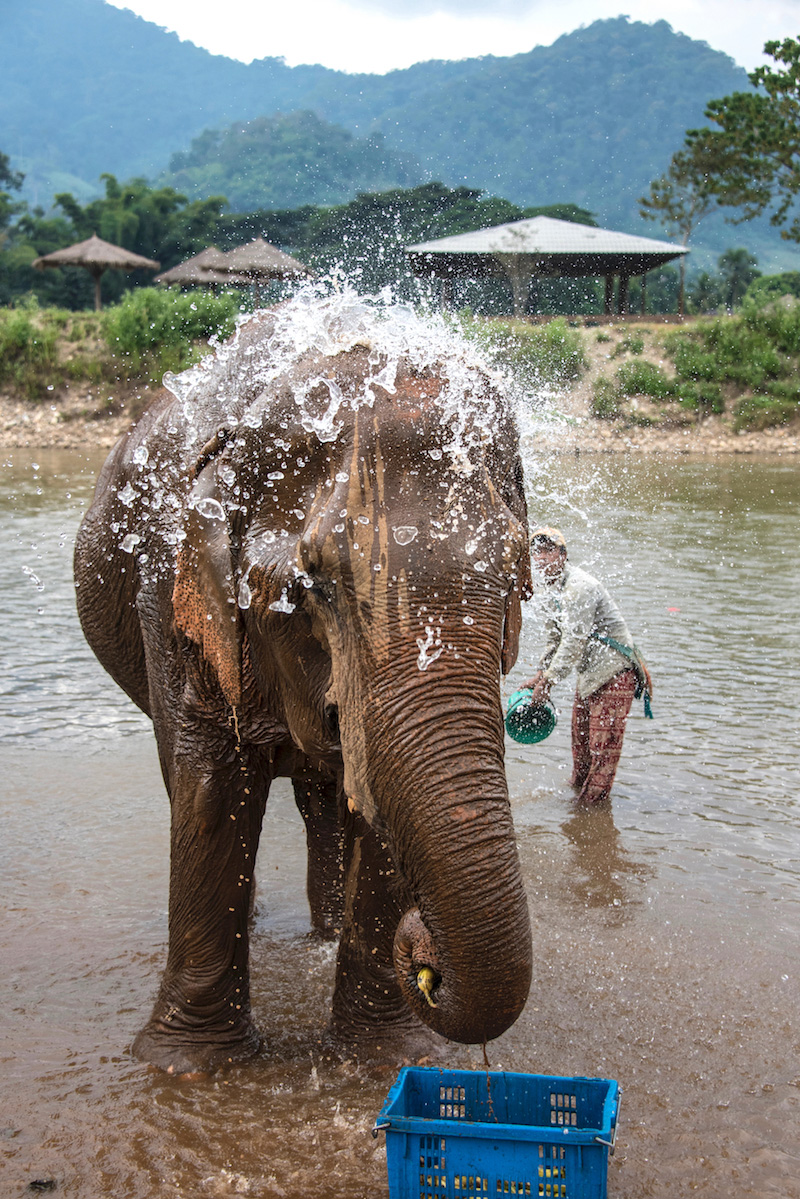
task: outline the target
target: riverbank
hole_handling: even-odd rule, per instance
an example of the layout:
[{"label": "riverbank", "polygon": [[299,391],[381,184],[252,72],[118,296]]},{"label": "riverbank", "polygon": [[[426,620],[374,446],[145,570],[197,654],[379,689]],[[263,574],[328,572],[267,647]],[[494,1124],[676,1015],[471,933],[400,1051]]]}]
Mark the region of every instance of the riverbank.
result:
[{"label": "riverbank", "polygon": [[[535,434],[542,447],[554,452],[591,454],[624,453],[699,455],[735,454],[792,456],[800,453],[800,419],[768,429],[736,431],[730,413],[705,415],[687,411],[674,404],[660,406],[643,397],[630,399],[626,410],[616,419],[601,419],[593,415],[592,402],[597,378],[610,377],[623,361],[638,360],[663,365],[664,359],[659,327],[645,328],[644,349],[634,355],[626,346],[630,341],[630,327],[623,324],[583,332],[587,369],[576,383],[556,394],[548,408],[553,414]],[[0,390],[0,449],[111,447],[147,404],[150,392],[149,386],[74,383],[43,400],[28,401]]]}]

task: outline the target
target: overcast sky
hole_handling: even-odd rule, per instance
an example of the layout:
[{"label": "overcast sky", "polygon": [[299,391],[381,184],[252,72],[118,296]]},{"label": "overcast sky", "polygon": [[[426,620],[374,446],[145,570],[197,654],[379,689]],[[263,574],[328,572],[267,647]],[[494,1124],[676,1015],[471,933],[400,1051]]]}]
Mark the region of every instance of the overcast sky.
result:
[{"label": "overcast sky", "polygon": [[727,53],[748,70],[764,60],[761,52],[765,41],[800,34],[800,0],[629,0],[224,0],[107,0],[118,8],[126,8],[213,52],[246,61],[267,56],[284,58],[288,64],[313,63],[351,72],[383,72],[433,58],[456,59],[487,54],[507,56],[551,43],[560,35],[600,18],[624,15],[649,23],[664,18],[675,29]]}]

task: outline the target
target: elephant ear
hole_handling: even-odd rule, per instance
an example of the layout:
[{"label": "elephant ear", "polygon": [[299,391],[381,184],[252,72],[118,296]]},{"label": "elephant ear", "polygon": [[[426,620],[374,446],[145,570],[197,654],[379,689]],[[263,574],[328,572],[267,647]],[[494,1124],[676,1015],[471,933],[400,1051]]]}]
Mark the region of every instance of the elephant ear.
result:
[{"label": "elephant ear", "polygon": [[178,553],[176,578],[173,593],[173,613],[176,627],[201,648],[203,656],[213,669],[227,702],[235,708],[241,701],[241,674],[242,632],[234,590],[234,573],[228,524],[221,504],[211,494],[196,498],[194,507],[188,510],[185,528],[186,536]]},{"label": "elephant ear", "polygon": [[507,596],[504,620],[503,639],[501,655],[501,669],[504,676],[508,674],[517,660],[522,623],[521,601],[529,599],[533,591],[528,537],[526,536],[524,550],[517,564],[517,574],[513,585]]},{"label": "elephant ear", "polygon": [[509,593],[506,601],[501,658],[501,669],[503,675],[507,675],[513,667],[517,659],[522,622],[520,593],[515,583]]}]

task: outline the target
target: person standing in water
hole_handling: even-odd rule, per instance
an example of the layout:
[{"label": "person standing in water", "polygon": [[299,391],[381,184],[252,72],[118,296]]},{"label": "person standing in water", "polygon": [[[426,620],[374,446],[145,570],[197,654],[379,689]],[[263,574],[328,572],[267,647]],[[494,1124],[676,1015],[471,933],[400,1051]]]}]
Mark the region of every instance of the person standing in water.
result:
[{"label": "person standing in water", "polygon": [[532,702],[545,703],[552,687],[577,669],[577,686],[572,715],[573,774],[570,780],[580,802],[595,804],[608,799],[619,762],[627,718],[634,698],[644,694],[646,715],[651,716],[652,680],[616,604],[600,581],[567,561],[567,546],[562,532],[554,527],[541,526],[533,531],[531,554],[533,567],[544,585],[547,612],[546,645],[535,675],[523,685],[533,690]]}]

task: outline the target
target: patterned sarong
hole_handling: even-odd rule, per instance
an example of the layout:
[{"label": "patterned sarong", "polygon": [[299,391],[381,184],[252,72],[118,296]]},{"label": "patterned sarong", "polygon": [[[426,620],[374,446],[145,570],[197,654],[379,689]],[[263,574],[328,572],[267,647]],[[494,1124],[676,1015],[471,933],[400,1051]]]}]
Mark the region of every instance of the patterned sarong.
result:
[{"label": "patterned sarong", "polygon": [[571,783],[578,793],[578,800],[588,803],[597,803],[608,798],[614,779],[621,753],[626,722],[637,686],[637,675],[633,669],[626,669],[584,699],[576,693],[572,716],[573,773]]}]

